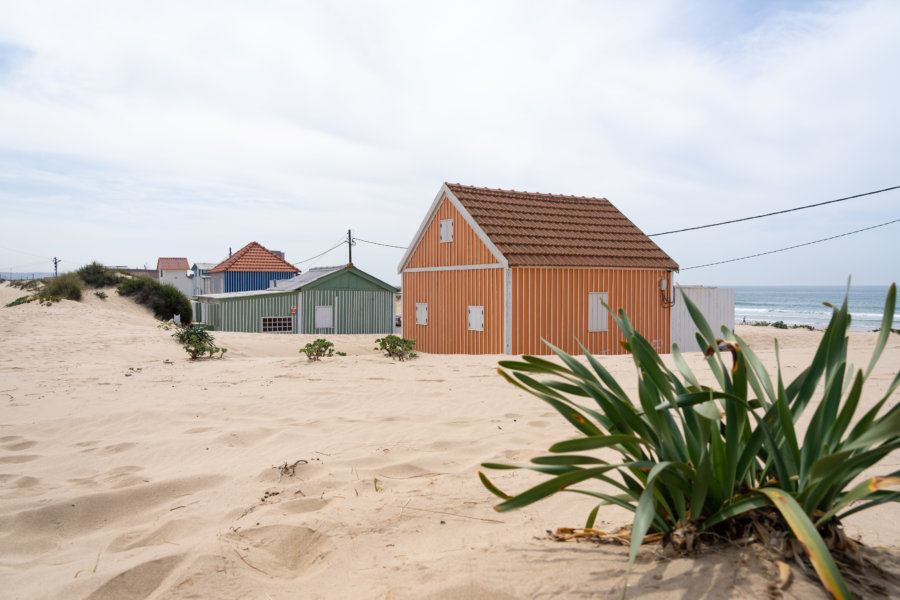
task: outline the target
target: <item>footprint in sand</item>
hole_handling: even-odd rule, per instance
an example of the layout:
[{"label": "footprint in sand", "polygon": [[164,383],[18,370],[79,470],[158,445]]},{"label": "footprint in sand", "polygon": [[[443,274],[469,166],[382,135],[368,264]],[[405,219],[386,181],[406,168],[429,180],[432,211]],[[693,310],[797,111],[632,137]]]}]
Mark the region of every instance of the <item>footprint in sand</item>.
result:
[{"label": "footprint in sand", "polygon": [[25,450],[37,445],[37,442],[24,440],[25,441],[20,441],[8,443],[3,445],[5,449],[13,451],[18,451]]},{"label": "footprint in sand", "polygon": [[0,463],[10,463],[15,464],[29,462],[41,457],[38,455],[12,455],[10,456],[4,456],[0,457]]},{"label": "footprint in sand", "polygon": [[184,503],[186,496],[220,485],[225,478],[211,475],[146,483],[114,491],[107,491],[69,498],[63,501],[4,516],[0,521],[5,537],[0,538],[0,555],[11,557],[32,557],[49,551],[58,546],[60,539],[75,538],[95,533],[118,522],[140,519],[140,515],[152,510],[172,506],[174,502]]},{"label": "footprint in sand", "polygon": [[109,545],[108,550],[115,553],[147,547],[177,543],[194,532],[194,524],[184,519],[177,519],[168,522],[148,532],[148,528],[134,530],[116,537]]},{"label": "footprint in sand", "polygon": [[225,538],[243,563],[252,569],[273,577],[294,578],[307,573],[318,565],[324,566],[324,559],[334,550],[335,545],[329,536],[307,527],[284,525],[274,525],[253,528],[230,533]]},{"label": "footprint in sand", "polygon": [[90,595],[86,600],[116,600],[124,598],[146,598],[157,589],[164,580],[181,562],[183,555],[174,555],[142,563],[117,575],[108,581]]},{"label": "footprint in sand", "polygon": [[109,445],[103,448],[102,452],[105,454],[115,454],[123,452],[128,450],[137,446],[137,443],[121,443],[117,444]]}]

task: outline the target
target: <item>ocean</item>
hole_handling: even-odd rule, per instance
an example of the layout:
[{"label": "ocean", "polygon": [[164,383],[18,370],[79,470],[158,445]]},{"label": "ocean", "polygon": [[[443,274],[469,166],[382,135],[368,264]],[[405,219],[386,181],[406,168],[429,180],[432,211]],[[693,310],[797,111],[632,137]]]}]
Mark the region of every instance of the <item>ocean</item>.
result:
[{"label": "ocean", "polygon": [[[735,320],[736,324],[765,321],[772,322],[782,321],[788,325],[809,325],[822,330],[827,326],[831,316],[831,309],[821,303],[829,302],[838,306],[843,302],[846,288],[842,286],[735,286]],[[871,331],[880,328],[888,286],[850,286],[849,309],[852,316],[850,330],[855,331]],[[900,312],[895,308],[892,329],[900,329]]]}]

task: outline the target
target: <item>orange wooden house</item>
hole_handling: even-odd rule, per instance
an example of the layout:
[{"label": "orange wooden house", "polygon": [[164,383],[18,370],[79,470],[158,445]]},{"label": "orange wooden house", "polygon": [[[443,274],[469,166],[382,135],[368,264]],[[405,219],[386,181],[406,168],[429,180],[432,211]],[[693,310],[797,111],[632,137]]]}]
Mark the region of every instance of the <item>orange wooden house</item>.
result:
[{"label": "orange wooden house", "polygon": [[622,337],[600,300],[615,310],[624,308],[635,327],[661,352],[669,352],[672,274],[679,266],[606,199],[531,193],[443,184],[397,270],[402,274],[403,337],[416,340],[416,349],[423,352],[473,354],[549,354],[542,338],[572,354],[581,354],[580,343],[593,354],[622,354]]}]

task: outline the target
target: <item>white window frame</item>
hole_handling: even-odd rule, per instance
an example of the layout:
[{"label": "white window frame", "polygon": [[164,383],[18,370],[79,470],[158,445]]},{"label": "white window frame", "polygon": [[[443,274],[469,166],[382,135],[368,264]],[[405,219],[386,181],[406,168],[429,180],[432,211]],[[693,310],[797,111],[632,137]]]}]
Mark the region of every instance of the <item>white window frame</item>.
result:
[{"label": "white window frame", "polygon": [[600,299],[604,303],[609,304],[609,292],[589,292],[587,305],[588,311],[588,332],[605,332],[609,330],[609,311],[601,304]]},{"label": "white window frame", "polygon": [[415,324],[418,325],[427,326],[428,322],[428,303],[416,303],[415,308]]},{"label": "white window frame", "polygon": [[282,315],[276,316],[265,316],[261,317],[261,332],[274,334],[293,333],[294,327],[293,316],[291,315],[286,316]]},{"label": "white window frame", "polygon": [[448,243],[453,242],[454,227],[452,218],[448,219],[444,219],[440,220],[439,230],[440,234],[440,243]]},{"label": "white window frame", "polygon": [[469,305],[467,309],[467,329],[470,331],[484,331],[484,306]]},{"label": "white window frame", "polygon": [[[316,305],[314,312],[314,327],[316,330],[321,329],[334,329],[334,305]],[[327,313],[328,317],[328,325],[321,325],[320,314],[323,318]],[[327,311],[320,309],[327,309]]]}]

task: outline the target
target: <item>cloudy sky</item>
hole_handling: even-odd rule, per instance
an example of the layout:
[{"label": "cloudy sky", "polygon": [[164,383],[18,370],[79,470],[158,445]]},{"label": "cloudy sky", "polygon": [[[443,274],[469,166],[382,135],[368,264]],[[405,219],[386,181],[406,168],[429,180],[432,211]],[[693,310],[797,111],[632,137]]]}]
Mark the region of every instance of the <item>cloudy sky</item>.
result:
[{"label": "cloudy sky", "polygon": [[[890,0],[866,2],[708,1],[586,2],[274,2],[0,1],[0,271],[49,271],[55,255],[64,271],[95,260],[111,265],[154,266],[158,256],[186,256],[190,262],[217,262],[252,240],[285,252],[290,263],[308,259],[340,242],[349,228],[362,240],[407,246],[442,182],[551,193],[606,197],[648,234],[795,207],[900,185],[899,3]],[[900,278],[900,223],[799,249],[715,267],[691,267],[817,240],[900,219],[900,189],[815,209],[707,230],[654,238],[684,269],[676,278],[685,285],[843,284],[849,274],[857,284],[883,285]],[[393,284],[403,251],[359,242],[353,256],[356,265]],[[346,245],[300,268],[345,262]]]}]

